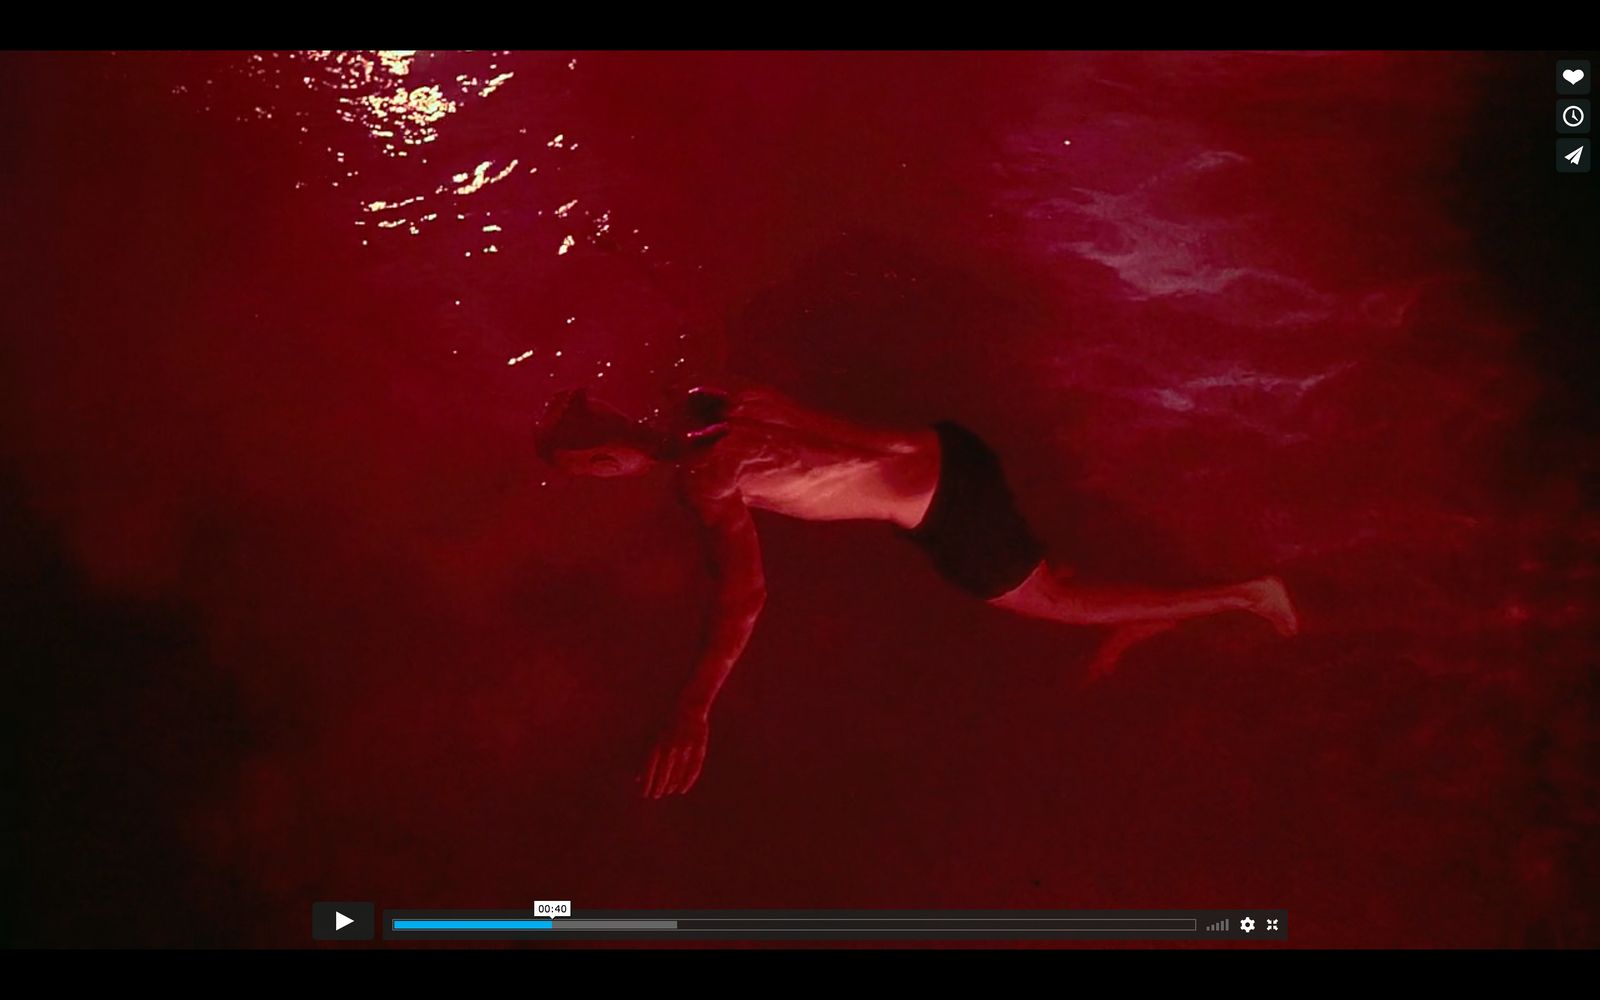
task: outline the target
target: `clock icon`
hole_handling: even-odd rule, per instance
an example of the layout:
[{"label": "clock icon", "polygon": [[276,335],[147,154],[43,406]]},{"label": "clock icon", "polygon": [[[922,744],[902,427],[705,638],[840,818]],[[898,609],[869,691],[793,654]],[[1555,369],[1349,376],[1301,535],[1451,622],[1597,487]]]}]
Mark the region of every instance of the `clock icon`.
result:
[{"label": "clock icon", "polygon": [[1586,133],[1590,132],[1590,102],[1586,99],[1568,99],[1557,102],[1557,131],[1565,134]]}]

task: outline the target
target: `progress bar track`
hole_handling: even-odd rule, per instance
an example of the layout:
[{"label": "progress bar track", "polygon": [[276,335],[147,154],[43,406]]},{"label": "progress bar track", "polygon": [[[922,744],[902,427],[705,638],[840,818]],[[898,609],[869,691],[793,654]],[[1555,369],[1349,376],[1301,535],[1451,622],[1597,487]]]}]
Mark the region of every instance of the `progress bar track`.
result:
[{"label": "progress bar track", "polygon": [[524,910],[385,910],[380,925],[385,940],[864,940],[1238,940],[1287,941],[1287,915],[1284,909],[1155,911],[640,911],[588,910],[553,919]]}]

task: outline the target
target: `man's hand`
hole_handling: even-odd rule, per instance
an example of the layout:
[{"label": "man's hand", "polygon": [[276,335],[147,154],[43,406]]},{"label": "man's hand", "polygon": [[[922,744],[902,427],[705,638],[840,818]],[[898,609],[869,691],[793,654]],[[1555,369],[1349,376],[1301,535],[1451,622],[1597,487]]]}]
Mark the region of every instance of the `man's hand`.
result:
[{"label": "man's hand", "polygon": [[660,798],[666,795],[686,793],[693,787],[701,773],[708,745],[708,718],[705,713],[689,710],[680,710],[672,724],[658,742],[640,779],[644,797]]}]

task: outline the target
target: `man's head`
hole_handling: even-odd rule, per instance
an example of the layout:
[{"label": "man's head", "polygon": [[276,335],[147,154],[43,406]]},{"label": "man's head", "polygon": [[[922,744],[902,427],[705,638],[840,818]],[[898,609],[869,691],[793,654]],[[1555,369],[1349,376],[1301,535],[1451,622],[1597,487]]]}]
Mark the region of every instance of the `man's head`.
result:
[{"label": "man's head", "polygon": [[546,461],[573,475],[608,477],[633,476],[647,472],[656,463],[659,443],[651,431],[607,404],[589,400],[586,389],[578,388],[557,393],[548,403],[536,429],[535,444],[538,454]]}]

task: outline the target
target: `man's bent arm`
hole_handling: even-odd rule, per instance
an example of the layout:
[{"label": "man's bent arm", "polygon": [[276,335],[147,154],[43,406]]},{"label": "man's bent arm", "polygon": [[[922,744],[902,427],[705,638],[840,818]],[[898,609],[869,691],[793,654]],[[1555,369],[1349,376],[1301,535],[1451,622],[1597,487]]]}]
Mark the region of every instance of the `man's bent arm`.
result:
[{"label": "man's bent arm", "polygon": [[755,524],[741,497],[736,492],[724,497],[713,498],[689,494],[689,503],[700,518],[706,530],[707,555],[713,582],[713,607],[694,674],[679,699],[679,710],[706,716],[733,667],[745,649],[766,599],[765,581]]},{"label": "man's bent arm", "polygon": [[735,426],[745,421],[755,425],[774,424],[825,442],[847,445],[872,451],[894,452],[904,449],[908,442],[906,429],[876,426],[859,420],[848,419],[820,409],[802,404],[773,388],[742,380],[731,382],[723,379],[722,384],[704,387],[726,397],[728,401],[727,421]]},{"label": "man's bent arm", "polygon": [[706,528],[708,558],[714,582],[714,606],[695,671],[680,697],[673,720],[657,744],[641,777],[644,795],[654,798],[687,792],[697,781],[704,763],[708,741],[710,708],[739,657],[743,653],[765,600],[765,585],[754,523],[741,497],[731,488],[709,490],[691,474],[684,497]]}]

